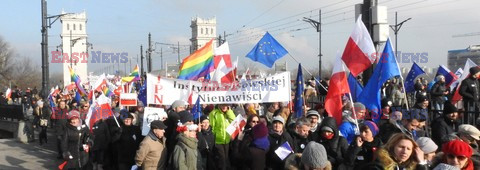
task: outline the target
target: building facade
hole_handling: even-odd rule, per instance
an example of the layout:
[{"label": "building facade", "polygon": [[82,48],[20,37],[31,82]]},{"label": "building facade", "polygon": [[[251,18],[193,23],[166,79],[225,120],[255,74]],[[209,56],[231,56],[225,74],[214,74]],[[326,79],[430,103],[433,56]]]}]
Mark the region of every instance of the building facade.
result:
[{"label": "building facade", "polygon": [[215,39],[213,43],[214,47],[217,47],[216,32],[216,19],[215,17],[211,18],[203,19],[199,17],[195,17],[191,19],[191,24],[190,26],[192,30],[192,36],[190,40],[192,44],[192,51],[194,51],[200,48],[212,39]]},{"label": "building facade", "polygon": [[[63,65],[63,80],[65,86],[71,84],[71,78],[69,70],[70,66],[85,84],[88,74],[87,67],[88,61],[87,38],[86,27],[87,19],[86,12],[84,11],[80,13],[63,15],[60,19],[62,26],[61,38],[62,40],[62,51],[64,59],[68,58],[68,60],[64,60]],[[66,14],[63,10],[61,14]]]},{"label": "building facade", "polygon": [[449,50],[448,53],[448,61],[447,59],[448,67],[449,69],[454,72],[459,68],[463,68],[468,58],[470,58],[474,63],[479,64],[480,64],[480,45],[472,45],[465,49],[453,50]]}]

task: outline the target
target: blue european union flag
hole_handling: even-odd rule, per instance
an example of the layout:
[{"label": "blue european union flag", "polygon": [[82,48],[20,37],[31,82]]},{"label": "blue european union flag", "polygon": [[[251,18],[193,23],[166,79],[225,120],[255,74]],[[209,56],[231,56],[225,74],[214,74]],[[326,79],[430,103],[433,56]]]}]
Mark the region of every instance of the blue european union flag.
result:
[{"label": "blue european union flag", "polygon": [[304,111],[303,107],[304,101],[303,95],[304,89],[304,85],[302,69],[301,64],[299,64],[296,82],[295,81],[296,89],[294,103],[294,111],[297,119],[303,115]]},{"label": "blue european union flag", "polygon": [[137,97],[139,101],[143,102],[144,106],[147,106],[147,90],[146,92],[147,86],[147,80],[145,79],[144,83],[139,90],[139,93]]},{"label": "blue european union flag", "polygon": [[275,62],[277,60],[287,54],[289,52],[280,44],[267,32],[266,33],[262,38],[256,45],[246,56],[254,61],[255,61],[259,62],[271,68]]},{"label": "blue european union flag", "polygon": [[426,73],[414,62],[406,78],[404,86],[405,86],[405,91],[408,93],[415,91],[414,86],[415,82],[414,81],[417,76]]},{"label": "blue european union flag", "polygon": [[353,101],[356,102],[360,96],[363,90],[363,87],[352,74],[349,74],[348,78],[347,80],[350,88],[351,96]]},{"label": "blue european union flag", "polygon": [[372,119],[376,122],[381,118],[380,91],[382,86],[387,80],[392,78],[396,76],[401,76],[401,74],[390,41],[390,39],[388,39],[385,45],[384,50],[378,63],[374,70],[373,74],[370,78],[367,84],[364,88],[360,97],[358,101],[362,103],[371,111],[371,115]]},{"label": "blue european union flag", "polygon": [[193,115],[194,121],[195,119],[199,121],[200,119],[201,114],[202,116],[202,109],[200,103],[200,97],[198,97],[195,104],[194,105],[191,112]]}]

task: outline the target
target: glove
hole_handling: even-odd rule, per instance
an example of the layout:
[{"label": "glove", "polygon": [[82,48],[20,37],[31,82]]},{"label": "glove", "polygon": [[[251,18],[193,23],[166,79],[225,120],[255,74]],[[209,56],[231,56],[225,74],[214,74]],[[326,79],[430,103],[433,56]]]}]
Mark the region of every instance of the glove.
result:
[{"label": "glove", "polygon": [[64,160],[68,160],[66,161],[73,159],[73,156],[69,153],[71,152],[64,152],[62,155]]},{"label": "glove", "polygon": [[131,168],[131,170],[138,170],[140,168],[136,165],[133,165]]}]

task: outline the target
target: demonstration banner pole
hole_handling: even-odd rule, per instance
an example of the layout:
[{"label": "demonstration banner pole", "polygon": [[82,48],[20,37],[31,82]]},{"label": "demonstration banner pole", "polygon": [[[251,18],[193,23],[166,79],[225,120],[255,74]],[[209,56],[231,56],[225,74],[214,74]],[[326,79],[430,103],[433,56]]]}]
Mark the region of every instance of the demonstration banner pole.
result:
[{"label": "demonstration banner pole", "polygon": [[352,113],[354,116],[355,123],[356,127],[355,132],[356,136],[357,134],[358,136],[360,131],[359,130],[358,119],[357,121],[356,111],[354,106],[352,97],[351,92],[347,93],[349,94],[350,103],[352,107]]},{"label": "demonstration banner pole", "polygon": [[[403,88],[403,92],[405,100],[406,105],[406,109],[409,110],[408,100],[406,94],[406,90],[407,89]],[[402,86],[404,86],[404,82],[403,77],[400,77],[400,78],[402,82]]]}]

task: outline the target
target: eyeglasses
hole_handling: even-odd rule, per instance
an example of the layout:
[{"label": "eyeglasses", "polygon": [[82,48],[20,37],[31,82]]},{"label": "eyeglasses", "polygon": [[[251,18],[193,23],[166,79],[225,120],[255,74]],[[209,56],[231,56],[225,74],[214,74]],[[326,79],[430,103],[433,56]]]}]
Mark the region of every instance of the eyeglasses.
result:
[{"label": "eyeglasses", "polygon": [[467,159],[467,157],[465,156],[457,156],[452,154],[448,154],[447,157],[449,159],[453,159],[457,158],[458,160],[463,161]]},{"label": "eyeglasses", "polygon": [[90,106],[83,106],[83,108],[88,108]]}]

